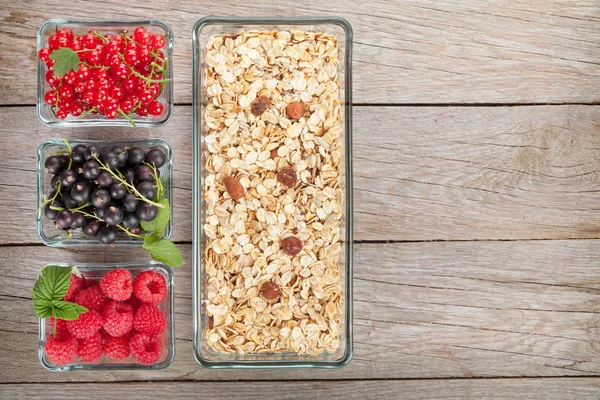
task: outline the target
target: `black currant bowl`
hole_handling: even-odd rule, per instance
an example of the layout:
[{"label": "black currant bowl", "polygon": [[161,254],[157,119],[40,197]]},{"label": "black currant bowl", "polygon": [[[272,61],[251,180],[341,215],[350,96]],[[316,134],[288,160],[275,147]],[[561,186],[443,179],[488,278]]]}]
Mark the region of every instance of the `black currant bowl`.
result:
[{"label": "black currant bowl", "polygon": [[47,369],[53,372],[65,372],[79,370],[158,370],[168,367],[173,361],[175,357],[174,292],[174,275],[172,269],[164,263],[155,261],[146,262],[103,264],[71,263],[58,262],[47,264],[66,267],[75,266],[80,274],[90,282],[94,280],[100,280],[105,273],[114,268],[121,268],[130,271],[134,279],[142,272],[150,270],[159,274],[165,279],[167,286],[167,295],[157,306],[164,314],[168,322],[167,328],[161,335],[163,350],[161,357],[154,364],[148,365],[139,364],[131,355],[122,360],[111,359],[104,354],[97,360],[90,362],[84,362],[79,357],[75,357],[72,362],[65,365],[56,365],[48,358],[44,351],[44,345],[48,336],[54,332],[54,325],[50,318],[38,319],[39,328],[38,357],[41,364]]},{"label": "black currant bowl", "polygon": [[[37,234],[41,242],[48,246],[55,247],[98,246],[108,246],[101,242],[98,236],[87,236],[81,227],[65,230],[61,229],[57,222],[46,217],[44,207],[42,207],[46,197],[53,191],[51,182],[54,175],[45,171],[46,161],[49,156],[65,154],[68,150],[67,144],[63,139],[56,138],[45,141],[39,146],[37,156],[37,189],[38,207],[36,219],[37,225]],[[158,169],[166,197],[169,201],[171,218],[161,238],[170,239],[172,234],[173,221],[173,151],[166,141],[159,139],[116,140],[115,141],[103,140],[70,140],[69,143],[73,148],[78,145],[96,146],[100,149],[113,148],[114,146],[142,148],[146,152],[154,148],[160,149],[166,155],[164,164]],[[139,246],[143,243],[143,239],[130,236],[120,230],[114,245]],[[65,202],[70,203],[74,199],[69,195]],[[98,185],[93,186],[92,190],[99,188]],[[61,202],[60,206],[70,207]]]},{"label": "black currant bowl", "polygon": [[[112,126],[130,126],[134,125],[138,127],[156,127],[165,124],[171,117],[174,103],[173,86],[173,47],[174,39],[172,29],[167,23],[156,20],[122,21],[103,21],[99,20],[77,21],[58,19],[46,20],[37,30],[37,50],[36,54],[37,64],[37,115],[41,122],[48,126],[57,127]],[[163,79],[168,79],[157,98],[164,106],[164,111],[159,115],[138,116],[134,111],[130,121],[122,115],[117,115],[115,119],[110,119],[101,114],[89,113],[83,117],[70,115],[63,119],[57,118],[57,108],[46,103],[44,97],[47,91],[51,90],[51,86],[46,79],[47,67],[45,63],[41,61],[37,55],[42,48],[48,48],[48,38],[62,28],[70,28],[75,35],[83,35],[91,30],[106,34],[119,35],[126,32],[132,34],[135,28],[142,26],[149,32],[165,36],[165,44],[160,50],[165,54],[166,66]]]}]

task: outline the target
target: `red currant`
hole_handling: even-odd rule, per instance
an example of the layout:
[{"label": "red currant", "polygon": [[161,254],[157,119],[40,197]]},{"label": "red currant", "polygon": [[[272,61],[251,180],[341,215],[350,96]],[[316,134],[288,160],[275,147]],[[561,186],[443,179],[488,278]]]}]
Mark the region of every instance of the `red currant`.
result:
[{"label": "red currant", "polygon": [[70,111],[74,104],[75,104],[73,100],[74,99],[68,98],[70,97],[64,98],[61,97],[59,101],[59,105],[61,109],[65,109],[66,111]]},{"label": "red currant", "polygon": [[136,52],[128,50],[128,51],[125,52],[124,59],[127,64],[134,65],[138,62],[138,56]]},{"label": "red currant", "polygon": [[64,120],[68,115],[68,110],[64,109],[61,107],[56,113],[56,117],[59,119]]},{"label": "red currant", "polygon": [[57,42],[58,40],[58,47],[60,48],[65,47],[69,47],[71,43],[71,41],[64,37],[58,37]]},{"label": "red currant", "polygon": [[68,83],[63,83],[60,88],[59,91],[59,95],[61,99],[64,98],[69,98],[73,95],[74,91],[72,86]]},{"label": "red currant", "polygon": [[133,110],[134,104],[131,99],[127,98],[120,102],[120,108],[123,112],[127,114]]},{"label": "red currant", "polygon": [[52,90],[45,93],[44,99],[47,104],[51,105],[55,105],[57,101],[57,95],[56,91]]},{"label": "red currant", "polygon": [[112,119],[116,118],[117,114],[118,114],[117,110],[111,110],[113,111],[108,111],[104,114],[107,119]]},{"label": "red currant", "polygon": [[101,103],[102,105],[107,98],[108,98],[107,92],[105,89],[101,89],[96,92],[95,103],[98,107]]},{"label": "red currant", "polygon": [[98,51],[94,50],[95,51],[88,52],[86,56],[86,58],[89,64],[93,65],[97,65],[100,63],[101,55]]},{"label": "red currant", "polygon": [[48,44],[50,49],[53,50],[58,49],[59,47],[59,38],[54,34],[48,38]]},{"label": "red currant", "polygon": [[94,77],[99,80],[102,80],[107,78],[108,77],[108,73],[106,69],[102,68],[95,68],[94,71]]},{"label": "red currant", "polygon": [[65,82],[71,85],[75,84],[76,80],[76,76],[75,72],[71,70],[71,71],[66,74],[64,78],[65,78]]},{"label": "red currant", "polygon": [[76,76],[77,80],[82,81],[86,81],[90,78],[91,74],[90,68],[85,65],[81,65],[76,73]]},{"label": "red currant", "polygon": [[109,98],[104,101],[104,109],[108,112],[113,111],[118,109],[119,105],[118,101],[115,99]]},{"label": "red currant", "polygon": [[76,103],[71,109],[71,113],[72,115],[77,117],[81,115],[83,111],[83,107],[81,103]]},{"label": "red currant", "polygon": [[46,48],[41,48],[38,54],[39,59],[44,62],[48,62],[50,59],[49,57],[51,52],[50,49]]},{"label": "red currant", "polygon": [[96,37],[91,33],[87,33],[81,37],[81,41],[84,48],[88,49],[92,49],[96,47],[97,41]]},{"label": "red currant", "polygon": [[71,29],[67,28],[62,28],[56,32],[56,36],[60,38],[65,38],[70,41],[71,41],[74,39],[74,35]]},{"label": "red currant", "polygon": [[110,95],[111,98],[116,99],[120,99],[123,97],[124,93],[123,89],[121,87],[115,86],[109,91]]},{"label": "red currant", "polygon": [[164,37],[160,35],[154,35],[152,39],[152,48],[154,49],[158,49],[162,48],[165,44],[166,42]]},{"label": "red currant", "polygon": [[97,89],[96,85],[97,85],[98,82],[99,81],[94,78],[90,78],[86,83],[86,90],[89,91],[93,91]]},{"label": "red currant", "polygon": [[148,109],[146,105],[142,105],[136,110],[136,114],[137,114],[140,116],[147,116],[148,114]]},{"label": "red currant", "polygon": [[46,72],[45,77],[46,80],[49,84],[51,88],[55,89],[57,88],[59,83],[62,78],[63,77],[55,77],[54,72],[50,70]]},{"label": "red currant", "polygon": [[151,102],[148,106],[148,112],[150,115],[157,116],[162,115],[165,109],[164,105],[156,100]]},{"label": "red currant", "polygon": [[144,106],[148,104],[154,99],[154,95],[151,90],[145,90],[142,94],[141,92],[140,100]]},{"label": "red currant", "polygon": [[112,66],[110,71],[111,71],[112,76],[116,78],[124,78],[128,76],[129,74],[129,69],[126,64],[121,64],[114,66]]},{"label": "red currant", "polygon": [[82,45],[81,40],[80,40],[77,38],[73,40],[69,46],[72,50],[77,51],[81,50],[82,49]]},{"label": "red currant", "polygon": [[130,92],[134,91],[137,87],[137,82],[135,77],[131,77],[126,79],[122,82],[122,86],[125,91]]},{"label": "red currant", "polygon": [[80,81],[76,83],[73,88],[75,93],[83,93],[86,89],[86,82],[82,81]]},{"label": "red currant", "polygon": [[83,102],[87,104],[93,104],[96,96],[95,92],[88,90],[89,91],[85,91],[82,98]]}]

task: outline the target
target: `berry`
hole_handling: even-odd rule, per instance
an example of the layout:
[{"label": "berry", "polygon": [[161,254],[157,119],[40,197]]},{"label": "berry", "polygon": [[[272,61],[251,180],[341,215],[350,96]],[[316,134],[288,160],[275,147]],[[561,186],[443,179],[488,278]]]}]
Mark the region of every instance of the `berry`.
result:
[{"label": "berry", "polygon": [[155,305],[151,304],[143,304],[137,311],[134,318],[134,328],[139,332],[144,332],[152,334],[161,334],[167,327],[168,322],[162,311]]},{"label": "berry", "polygon": [[68,301],[72,301],[80,290],[84,289],[86,286],[86,281],[84,277],[79,277],[73,272],[70,277],[70,281],[69,286],[67,293],[63,296],[63,300]]},{"label": "berry", "polygon": [[59,211],[56,217],[56,223],[59,227],[63,229],[67,229],[70,228],[73,222],[73,214],[68,210],[64,209],[60,211]]},{"label": "berry", "polygon": [[87,362],[92,362],[100,358],[103,352],[103,339],[100,333],[97,332],[90,337],[85,339],[81,339],[78,343],[77,354],[82,361]]},{"label": "berry", "polygon": [[124,268],[116,268],[107,272],[102,278],[100,282],[100,287],[107,296],[113,300],[122,301],[129,299],[133,291],[132,273]]},{"label": "berry", "polygon": [[[162,115],[165,109],[164,105],[158,101],[154,100],[149,104],[148,109],[148,113],[153,116],[158,116]],[[156,96],[156,95],[157,94],[153,95]]]},{"label": "berry", "polygon": [[59,336],[66,335],[71,336],[68,330],[66,325],[67,321],[66,320],[58,319],[53,318],[55,317],[50,317],[50,325],[53,329],[54,335],[52,336]]},{"label": "berry", "polygon": [[71,198],[71,196],[69,192],[66,192],[62,194],[61,199],[62,202],[67,209],[72,209],[77,207],[77,202]]},{"label": "berry", "polygon": [[49,156],[45,161],[44,165],[45,169],[45,172],[52,174],[56,174],[64,170],[64,165],[60,157],[56,156]]},{"label": "berry", "polygon": [[91,197],[91,201],[93,206],[98,209],[101,209],[105,207],[109,204],[111,199],[108,191],[104,189],[97,189],[92,193]]},{"label": "berry", "polygon": [[57,95],[56,91],[52,90],[47,92],[46,92],[44,96],[44,100],[47,104],[51,105],[55,105],[57,101]]},{"label": "berry", "polygon": [[76,182],[77,178],[77,173],[75,170],[71,169],[65,169],[61,174],[60,183],[61,181],[61,187],[64,188],[69,188]]},{"label": "berry", "polygon": [[152,149],[146,154],[145,161],[149,164],[153,164],[156,168],[160,168],[164,165],[166,161],[166,157],[163,151],[159,149],[155,148],[156,149]]},{"label": "berry", "polygon": [[44,344],[44,351],[49,360],[56,365],[65,365],[71,363],[77,353],[78,343],[76,338],[67,333],[66,334],[56,335],[53,337],[52,335],[48,335]]},{"label": "berry", "polygon": [[92,187],[90,183],[86,181],[80,181],[73,185],[70,192],[72,199],[78,203],[78,205],[83,205],[89,202],[91,195]]},{"label": "berry", "polygon": [[97,182],[100,187],[105,188],[110,187],[113,183],[113,177],[111,173],[107,171],[103,170],[104,171],[101,171],[96,179]]},{"label": "berry", "polygon": [[163,36],[159,35],[154,35],[152,39],[152,43],[151,44],[153,49],[159,49],[165,46],[165,39]]},{"label": "berry", "polygon": [[120,337],[110,337],[110,336],[105,339],[104,348],[105,355],[111,359],[122,360],[126,358],[130,355],[130,350],[129,341],[131,335],[127,334]]},{"label": "berry", "polygon": [[107,152],[102,155],[102,161],[107,167],[111,169],[115,169],[119,167],[119,160],[117,154],[111,151]]},{"label": "berry", "polygon": [[[105,305],[109,300],[107,296],[103,292],[98,284],[89,286],[85,289],[80,290],[75,297],[74,302],[80,305],[85,307],[89,310],[101,311]],[[88,285],[91,283],[88,281]]]},{"label": "berry", "polygon": [[91,144],[93,145],[88,146],[84,152],[84,156],[86,160],[94,159],[96,157],[100,157],[101,152],[99,146],[95,145]]},{"label": "berry", "polygon": [[124,211],[132,213],[135,212],[138,205],[138,201],[136,197],[131,193],[127,193],[121,201],[121,204],[124,210]]},{"label": "berry", "polygon": [[85,225],[86,220],[83,214],[76,212],[73,215],[73,221],[71,225],[71,229],[76,229],[81,228]]},{"label": "berry", "polygon": [[98,220],[93,220],[86,222],[82,228],[82,232],[86,235],[92,237],[97,236],[101,226],[101,222]]},{"label": "berry", "polygon": [[97,178],[101,170],[99,169],[101,168],[99,163],[95,160],[94,159],[90,159],[84,164],[82,169],[84,177],[89,180],[93,180]]},{"label": "berry", "polygon": [[85,154],[86,146],[82,144],[78,144],[80,145],[77,145],[72,148],[71,157],[74,163],[78,164],[82,164],[86,162]]},{"label": "berry", "polygon": [[167,287],[165,278],[160,274],[152,270],[148,270],[140,273],[136,278],[133,284],[133,292],[136,298],[145,303],[158,304],[165,299],[167,292]]},{"label": "berry", "polygon": [[155,219],[158,214],[158,209],[155,205],[149,204],[145,202],[140,202],[136,210],[136,213],[141,220],[147,221],[151,221]]},{"label": "berry", "polygon": [[156,363],[162,355],[163,349],[162,341],[160,336],[143,333],[139,333],[131,338],[130,343],[131,353],[134,359],[140,363],[140,364],[149,365]]},{"label": "berry", "polygon": [[38,53],[38,55],[39,59],[43,62],[47,62],[50,60],[49,56],[51,52],[50,49],[46,48],[42,48]]},{"label": "berry", "polygon": [[123,218],[123,212],[121,208],[114,205],[109,205],[104,211],[103,217],[106,223],[109,225],[115,226],[120,224]]},{"label": "berry", "polygon": [[123,198],[127,193],[127,191],[124,185],[125,184],[118,182],[120,183],[113,183],[110,188],[110,194],[112,198],[118,200]]},{"label": "berry", "polygon": [[85,339],[90,337],[96,333],[102,326],[103,321],[101,316],[98,311],[93,310],[89,310],[88,312],[81,314],[77,320],[67,321],[67,328],[74,337],[78,339]]},{"label": "berry", "polygon": [[137,182],[146,181],[152,181],[154,180],[152,168],[146,165],[141,165],[135,169],[135,179]]},{"label": "berry", "polygon": [[127,229],[135,228],[139,225],[140,221],[139,217],[134,213],[132,212],[128,212],[124,213],[123,218],[120,225]]},{"label": "berry", "polygon": [[116,337],[124,335],[131,331],[133,327],[134,310],[132,305],[122,302],[111,300],[104,308],[102,312],[103,320],[103,329],[111,336]]},{"label": "berry", "polygon": [[157,194],[157,190],[155,186],[152,182],[148,181],[143,181],[138,184],[136,188],[141,195],[147,199],[151,200],[155,199]]}]

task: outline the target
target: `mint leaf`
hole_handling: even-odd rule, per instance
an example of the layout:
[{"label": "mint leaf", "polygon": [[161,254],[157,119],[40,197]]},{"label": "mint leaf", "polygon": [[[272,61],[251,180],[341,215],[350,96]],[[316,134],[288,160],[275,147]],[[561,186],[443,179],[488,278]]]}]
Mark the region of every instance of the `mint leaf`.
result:
[{"label": "mint leaf", "polygon": [[50,54],[49,59],[56,61],[53,67],[55,76],[63,76],[72,70],[76,72],[79,68],[80,63],[80,59],[75,51],[69,48],[60,48],[55,50]]},{"label": "mint leaf", "polygon": [[86,307],[71,302],[59,300],[52,301],[52,316],[60,319],[67,320],[74,320],[78,319],[79,315],[88,311]]},{"label": "mint leaf", "polygon": [[72,267],[50,266],[46,266],[42,271],[41,275],[36,282],[32,292],[32,296],[34,303],[37,301],[44,301],[61,300],[68,290],[69,286]]},{"label": "mint leaf", "polygon": [[168,240],[162,239],[157,240],[156,236],[147,236],[144,240],[144,244],[142,248],[150,251],[152,258],[158,261],[163,262],[172,267],[177,267],[184,263],[181,255],[175,244]]},{"label": "mint leaf", "polygon": [[44,267],[40,276],[36,282],[32,291],[32,298],[34,302],[34,311],[38,317],[44,319],[52,316],[60,319],[71,320],[77,319],[79,315],[89,310],[74,303],[68,302],[62,300],[69,288],[71,275],[74,267],[52,266],[53,265]]},{"label": "mint leaf", "polygon": [[161,234],[166,228],[170,219],[170,207],[168,199],[164,197],[158,202],[166,206],[163,208],[158,208],[158,213],[155,219],[151,221],[140,221],[141,226],[144,231],[151,233],[156,233]]}]

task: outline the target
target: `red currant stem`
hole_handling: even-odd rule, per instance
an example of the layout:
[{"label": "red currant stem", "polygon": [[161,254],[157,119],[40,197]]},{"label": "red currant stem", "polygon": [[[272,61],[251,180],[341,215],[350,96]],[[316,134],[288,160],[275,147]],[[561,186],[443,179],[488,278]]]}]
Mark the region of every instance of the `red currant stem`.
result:
[{"label": "red currant stem", "polygon": [[89,112],[97,111],[96,107],[92,107],[80,115],[80,118],[84,118],[87,114],[91,113]]},{"label": "red currant stem", "polygon": [[110,42],[109,41],[106,37],[100,34],[96,31],[92,31],[91,33],[101,39],[106,43]]},{"label": "red currant stem", "polygon": [[138,101],[132,110],[130,111],[129,115],[133,114],[133,112],[134,112],[142,105],[141,101],[138,100]]},{"label": "red currant stem", "polygon": [[134,121],[131,117],[131,116],[125,113],[119,107],[118,112],[120,114],[129,121],[132,126],[136,127],[136,125]]},{"label": "red currant stem", "polygon": [[75,51],[75,53],[88,52],[97,51],[94,49],[85,49],[81,50]]},{"label": "red currant stem", "polygon": [[146,198],[131,184],[122,178],[109,168],[106,167],[98,157],[94,155],[95,160],[101,165],[101,169],[108,171],[112,176],[120,182],[127,188],[129,189],[131,193],[132,193],[138,197],[143,201],[147,203],[155,206],[159,208],[164,208],[165,206],[163,204],[155,202]]},{"label": "red currant stem", "polygon": [[158,80],[150,79],[146,77],[138,72],[130,65],[126,62],[123,55],[119,54],[119,55],[123,62],[129,69],[132,74],[142,79],[148,83],[161,83],[170,81],[170,79],[164,79]]}]

